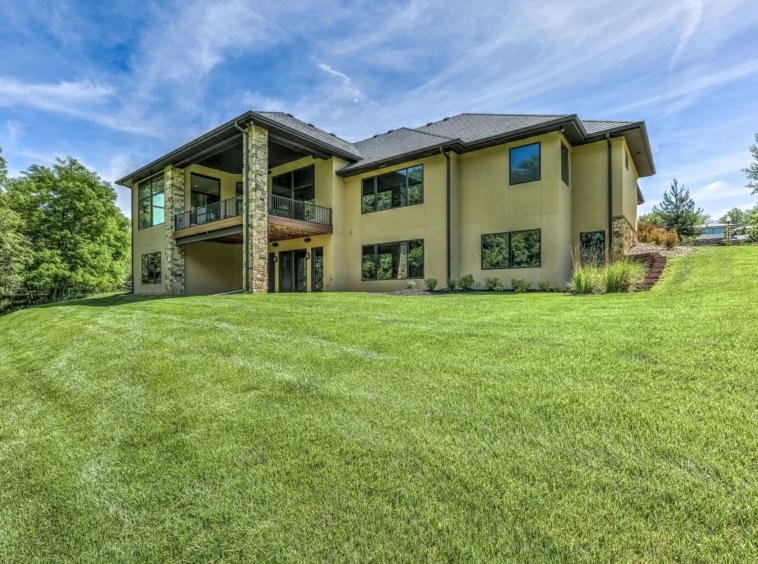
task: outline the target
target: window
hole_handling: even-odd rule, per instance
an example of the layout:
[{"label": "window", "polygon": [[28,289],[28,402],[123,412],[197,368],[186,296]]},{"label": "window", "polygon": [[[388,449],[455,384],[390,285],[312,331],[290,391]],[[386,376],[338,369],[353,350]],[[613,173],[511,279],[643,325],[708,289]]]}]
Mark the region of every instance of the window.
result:
[{"label": "window", "polygon": [[424,278],[424,244],[423,240],[406,241],[362,246],[362,280],[389,280],[413,278]]},{"label": "window", "polygon": [[145,254],[141,256],[141,278],[142,284],[161,284],[161,252],[154,252],[156,253]]},{"label": "window", "polygon": [[533,230],[488,234],[482,235],[481,242],[481,256],[482,262],[481,266],[483,270],[514,268],[528,268],[541,266],[541,230]]},{"label": "window", "polygon": [[236,196],[242,196],[244,193],[243,182],[236,182],[235,193]]},{"label": "window", "polygon": [[190,204],[192,209],[195,209],[219,202],[221,193],[220,184],[220,180],[215,178],[205,176],[194,173],[190,175],[191,193],[191,200]]},{"label": "window", "polygon": [[313,270],[312,275],[312,292],[323,292],[323,277],[324,273],[323,256],[323,248],[314,248],[311,252],[313,258],[312,263]]},{"label": "window", "polygon": [[423,164],[412,167],[369,178],[362,179],[362,202],[361,213],[368,213],[423,203]]},{"label": "window", "polygon": [[605,263],[605,231],[597,231],[595,232],[588,232],[580,233],[580,250],[581,260],[583,265],[590,264],[594,264],[600,266]]},{"label": "window", "polygon": [[164,222],[165,213],[164,204],[164,180],[163,173],[152,178],[142,182],[138,186],[138,229],[142,229],[158,225]]},{"label": "window", "polygon": [[569,179],[570,179],[569,168],[569,151],[567,147],[561,142],[561,176],[564,183],[568,185],[570,184]]},{"label": "window", "polygon": [[510,185],[535,181],[540,180],[540,143],[536,143],[529,145],[510,149]]},{"label": "window", "polygon": [[272,194],[294,200],[308,202],[315,205],[315,169],[314,164],[306,167],[295,170],[276,176],[272,178]]}]

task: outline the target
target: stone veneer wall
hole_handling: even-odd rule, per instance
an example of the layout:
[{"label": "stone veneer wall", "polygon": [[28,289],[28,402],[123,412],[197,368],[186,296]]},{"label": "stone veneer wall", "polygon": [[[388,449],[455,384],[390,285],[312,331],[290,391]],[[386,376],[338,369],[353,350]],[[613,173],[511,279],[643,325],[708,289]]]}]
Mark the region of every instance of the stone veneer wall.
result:
[{"label": "stone veneer wall", "polygon": [[[247,271],[248,277],[245,286],[249,293],[268,293],[268,133],[265,129],[252,125],[245,130],[244,141],[247,151],[247,177],[243,179],[248,189],[248,199],[244,201],[243,220],[243,231],[244,243],[248,251],[247,256],[243,255],[243,279]],[[250,261],[249,268],[245,262]]]},{"label": "stone veneer wall", "polygon": [[185,294],[185,257],[184,248],[177,245],[174,236],[175,216],[184,212],[185,202],[185,192],[184,171],[169,165],[164,172],[164,195],[165,215],[164,219],[165,239],[165,260],[166,270],[163,274],[165,293],[170,294]]},{"label": "stone veneer wall", "polygon": [[621,258],[633,247],[638,243],[638,236],[635,228],[629,223],[625,217],[618,217],[613,219],[613,236],[611,250],[612,251],[611,262]]}]

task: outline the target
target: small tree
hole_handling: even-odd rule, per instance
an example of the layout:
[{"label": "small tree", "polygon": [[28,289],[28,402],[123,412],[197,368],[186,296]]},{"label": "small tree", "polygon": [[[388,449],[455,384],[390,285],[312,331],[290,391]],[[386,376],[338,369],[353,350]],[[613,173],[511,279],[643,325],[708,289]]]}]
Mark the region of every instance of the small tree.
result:
[{"label": "small tree", "polygon": [[687,238],[696,237],[702,233],[702,225],[707,222],[708,217],[702,208],[697,208],[691,197],[688,189],[683,185],[679,187],[677,179],[673,179],[670,189],[665,192],[660,207],[654,205],[653,212],[660,214],[665,228],[669,230],[676,230],[681,237]]},{"label": "small tree", "polygon": [[638,223],[645,223],[650,224],[656,227],[664,227],[664,222],[662,214],[659,212],[651,212],[642,215],[638,219]]},{"label": "small tree", "polygon": [[748,223],[751,227],[746,231],[747,237],[747,241],[750,243],[758,243],[758,203],[748,214]]},{"label": "small tree", "polygon": [[749,181],[746,188],[751,189],[751,194],[755,194],[758,193],[758,132],[755,135],[756,144],[750,146],[750,151],[754,160],[747,168],[743,169],[747,176]]}]

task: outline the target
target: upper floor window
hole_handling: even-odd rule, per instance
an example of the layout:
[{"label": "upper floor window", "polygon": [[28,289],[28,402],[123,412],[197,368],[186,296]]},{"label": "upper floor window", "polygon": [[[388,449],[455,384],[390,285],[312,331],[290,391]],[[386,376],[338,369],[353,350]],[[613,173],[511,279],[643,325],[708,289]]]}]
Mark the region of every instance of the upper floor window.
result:
[{"label": "upper floor window", "polygon": [[412,167],[395,171],[377,176],[363,179],[362,184],[362,203],[361,210],[362,214],[419,204],[423,203],[423,164]]},{"label": "upper floor window", "polygon": [[307,202],[315,204],[315,169],[314,165],[301,168],[278,175],[272,178],[272,191],[273,195],[279,196],[295,200]]},{"label": "upper floor window", "polygon": [[158,225],[164,222],[165,213],[164,196],[164,175],[160,174],[138,184],[138,229],[142,229]]},{"label": "upper floor window", "polygon": [[416,278],[424,278],[424,240],[418,240],[405,241],[362,246],[362,280],[386,280]]},{"label": "upper floor window", "polygon": [[562,180],[565,184],[569,185],[569,180],[570,176],[569,171],[569,152],[567,147],[561,142],[561,174]]},{"label": "upper floor window", "polygon": [[531,230],[481,235],[481,261],[483,270],[495,269],[541,267],[541,230]]},{"label": "upper floor window", "polygon": [[191,187],[190,200],[191,209],[196,210],[207,206],[219,202],[221,198],[221,188],[219,179],[193,173],[190,176],[190,183]]},{"label": "upper floor window", "polygon": [[510,185],[540,180],[540,142],[510,149]]}]

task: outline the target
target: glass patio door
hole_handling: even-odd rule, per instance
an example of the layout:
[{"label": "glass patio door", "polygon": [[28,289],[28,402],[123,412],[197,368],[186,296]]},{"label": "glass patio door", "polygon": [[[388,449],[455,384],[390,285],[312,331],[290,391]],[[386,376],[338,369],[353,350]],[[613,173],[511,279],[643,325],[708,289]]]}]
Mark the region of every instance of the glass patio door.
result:
[{"label": "glass patio door", "polygon": [[307,262],[305,249],[296,251],[285,251],[279,253],[279,292],[307,292]]}]

